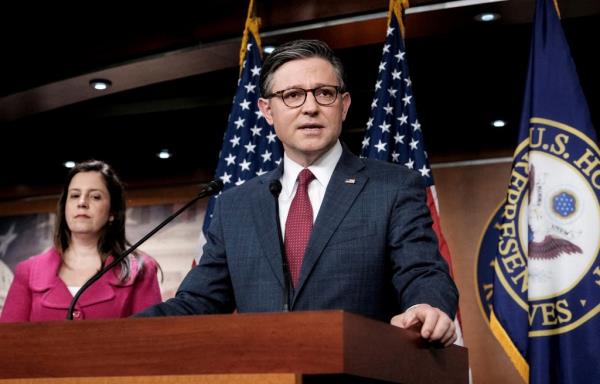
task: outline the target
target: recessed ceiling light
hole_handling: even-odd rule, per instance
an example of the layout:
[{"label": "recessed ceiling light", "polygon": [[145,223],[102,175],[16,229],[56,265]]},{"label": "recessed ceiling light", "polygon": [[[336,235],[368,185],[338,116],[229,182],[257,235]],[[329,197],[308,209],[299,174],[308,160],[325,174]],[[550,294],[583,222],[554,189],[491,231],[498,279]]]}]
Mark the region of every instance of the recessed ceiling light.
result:
[{"label": "recessed ceiling light", "polygon": [[67,161],[63,163],[63,166],[66,168],[70,168],[68,169],[74,168],[76,163],[73,161]]},{"label": "recessed ceiling light", "polygon": [[104,79],[91,79],[89,83],[92,88],[100,91],[105,90],[111,86],[112,84],[110,80]]},{"label": "recessed ceiling light", "polygon": [[499,119],[492,121],[492,126],[497,127],[504,127],[506,125],[506,121]]},{"label": "recessed ceiling light", "polygon": [[500,19],[500,15],[496,13],[487,12],[483,13],[482,13],[475,16],[475,20],[477,21],[484,22],[489,22],[494,21]]},{"label": "recessed ceiling light", "polygon": [[163,149],[156,155],[161,159],[167,159],[171,157],[173,155],[167,149]]},{"label": "recessed ceiling light", "polygon": [[271,45],[267,45],[263,47],[263,51],[265,54],[269,54],[273,52],[275,49],[275,47]]}]

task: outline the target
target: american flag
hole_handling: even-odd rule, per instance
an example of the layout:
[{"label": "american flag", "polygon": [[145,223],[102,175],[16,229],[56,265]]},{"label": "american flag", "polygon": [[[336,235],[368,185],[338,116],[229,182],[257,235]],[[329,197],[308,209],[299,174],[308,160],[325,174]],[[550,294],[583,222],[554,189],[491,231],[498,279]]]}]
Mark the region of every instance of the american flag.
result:
[{"label": "american flag", "polygon": [[[215,176],[224,182],[224,190],[237,186],[254,177],[262,175],[275,168],[280,162],[282,158],[282,148],[272,126],[268,124],[258,108],[257,103],[259,96],[259,78],[262,65],[260,39],[258,32],[259,19],[249,15],[246,23],[240,56],[240,76],[238,80],[238,86],[230,113]],[[215,203],[218,195],[209,201],[205,217],[203,228],[205,232],[210,224]]]},{"label": "american flag", "polygon": [[[403,37],[403,25],[401,21],[402,11],[407,4],[407,0],[391,0],[388,18],[388,24],[378,76],[375,86],[375,94],[371,106],[371,116],[367,122],[366,133],[362,143],[362,157],[372,158],[401,164],[420,173],[424,180],[427,188],[427,201],[433,220],[433,227],[438,239],[440,253],[446,261],[452,271],[451,255],[441,230],[438,212],[437,199],[433,178],[425,149],[422,129],[417,116],[415,103],[412,93],[412,84],[409,74]],[[462,345],[462,336],[458,320],[459,344]]]}]

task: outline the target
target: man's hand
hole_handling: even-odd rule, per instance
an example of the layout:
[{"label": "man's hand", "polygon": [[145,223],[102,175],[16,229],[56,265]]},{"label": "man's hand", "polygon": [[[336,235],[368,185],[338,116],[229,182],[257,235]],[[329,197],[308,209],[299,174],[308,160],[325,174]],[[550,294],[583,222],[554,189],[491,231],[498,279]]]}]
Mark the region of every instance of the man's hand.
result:
[{"label": "man's hand", "polygon": [[401,314],[397,315],[392,318],[390,323],[401,328],[408,328],[420,325],[420,331],[421,337],[431,342],[439,342],[446,347],[451,345],[457,340],[457,335],[454,323],[445,312],[426,304],[420,304],[413,307]]}]

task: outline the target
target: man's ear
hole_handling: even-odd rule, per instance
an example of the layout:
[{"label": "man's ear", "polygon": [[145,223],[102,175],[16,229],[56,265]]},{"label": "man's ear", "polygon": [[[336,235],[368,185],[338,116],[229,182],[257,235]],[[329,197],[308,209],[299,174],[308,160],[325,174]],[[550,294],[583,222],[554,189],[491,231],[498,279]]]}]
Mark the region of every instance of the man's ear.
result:
[{"label": "man's ear", "polygon": [[351,102],[351,97],[349,92],[344,92],[346,93],[342,94],[342,104],[343,108],[342,115],[342,121],[345,121]]},{"label": "man's ear", "polygon": [[270,101],[267,99],[263,98],[259,98],[258,101],[258,106],[261,112],[267,121],[270,125],[273,125],[273,120],[271,112]]}]

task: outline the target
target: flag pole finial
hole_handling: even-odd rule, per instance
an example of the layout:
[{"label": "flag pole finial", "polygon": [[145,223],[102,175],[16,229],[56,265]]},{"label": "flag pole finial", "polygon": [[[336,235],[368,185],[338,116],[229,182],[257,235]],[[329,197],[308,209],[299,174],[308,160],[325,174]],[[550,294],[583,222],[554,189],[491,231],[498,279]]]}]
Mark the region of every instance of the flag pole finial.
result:
[{"label": "flag pole finial", "polygon": [[391,18],[395,16],[400,26],[401,33],[403,38],[405,33],[404,20],[404,10],[409,7],[409,0],[390,0],[389,6],[388,17],[388,26],[390,23]]},{"label": "flag pole finial", "polygon": [[255,5],[254,0],[250,0],[241,44],[240,51],[239,62],[240,72],[241,72],[243,63],[245,59],[247,50],[248,38],[248,34],[252,33],[257,44],[260,52],[262,52],[262,44],[260,39],[259,30],[261,22],[260,18],[256,16],[256,9]]}]

